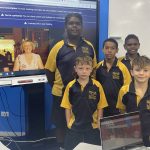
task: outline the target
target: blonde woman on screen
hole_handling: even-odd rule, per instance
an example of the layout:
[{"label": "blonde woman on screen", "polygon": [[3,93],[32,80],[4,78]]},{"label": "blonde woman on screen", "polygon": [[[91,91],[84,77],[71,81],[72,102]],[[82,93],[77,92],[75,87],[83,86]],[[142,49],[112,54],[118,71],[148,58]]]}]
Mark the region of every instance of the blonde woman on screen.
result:
[{"label": "blonde woman on screen", "polygon": [[15,61],[14,64],[13,71],[31,70],[41,69],[45,69],[44,68],[41,58],[39,54],[36,54],[31,51],[33,51],[35,47],[33,42],[28,40],[26,40],[22,42],[21,47],[21,48],[24,53],[17,56]]}]

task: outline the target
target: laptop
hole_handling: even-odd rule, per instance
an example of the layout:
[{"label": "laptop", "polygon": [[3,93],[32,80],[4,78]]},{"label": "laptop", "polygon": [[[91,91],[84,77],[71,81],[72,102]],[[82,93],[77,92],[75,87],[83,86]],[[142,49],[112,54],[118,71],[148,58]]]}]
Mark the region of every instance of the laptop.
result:
[{"label": "laptop", "polygon": [[141,150],[143,146],[142,139],[141,128],[139,112],[133,112],[131,113],[127,113],[113,116],[109,117],[105,117],[100,120],[100,131],[102,150],[127,150],[138,147],[142,147],[139,149]]}]

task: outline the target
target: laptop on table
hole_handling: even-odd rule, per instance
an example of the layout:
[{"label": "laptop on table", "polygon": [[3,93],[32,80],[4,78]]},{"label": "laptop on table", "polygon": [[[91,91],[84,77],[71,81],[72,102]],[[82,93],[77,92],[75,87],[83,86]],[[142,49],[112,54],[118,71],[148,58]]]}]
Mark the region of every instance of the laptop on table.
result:
[{"label": "laptop on table", "polygon": [[140,146],[140,150],[145,149],[141,146],[143,145],[142,140],[141,128],[139,112],[134,112],[130,113],[127,113],[119,115],[117,115],[109,117],[105,117],[100,120],[100,131],[102,150],[128,150],[134,148],[139,148]]}]

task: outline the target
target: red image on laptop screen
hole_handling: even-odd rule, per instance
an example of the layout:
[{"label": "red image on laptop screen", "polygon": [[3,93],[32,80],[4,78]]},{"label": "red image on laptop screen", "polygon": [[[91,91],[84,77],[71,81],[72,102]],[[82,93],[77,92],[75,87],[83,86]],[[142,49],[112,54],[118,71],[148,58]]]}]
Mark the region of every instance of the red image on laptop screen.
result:
[{"label": "red image on laptop screen", "polygon": [[101,133],[101,137],[102,149],[104,150],[123,149],[129,149],[133,147],[137,147],[140,145],[142,145],[141,124],[140,123],[139,112],[134,112],[132,113],[127,113],[110,117],[108,117],[101,119],[100,124]]}]

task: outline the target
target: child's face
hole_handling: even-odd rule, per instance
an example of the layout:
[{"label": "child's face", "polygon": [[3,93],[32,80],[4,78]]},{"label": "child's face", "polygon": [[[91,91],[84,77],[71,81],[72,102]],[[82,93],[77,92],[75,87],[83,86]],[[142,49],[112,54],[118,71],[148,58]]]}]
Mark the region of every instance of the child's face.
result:
[{"label": "child's face", "polygon": [[82,24],[80,20],[78,19],[80,18],[74,17],[72,16],[69,20],[66,26],[66,30],[68,35],[70,36],[68,37],[72,36],[71,37],[81,36],[82,30]]},{"label": "child's face", "polygon": [[78,64],[74,67],[75,71],[77,74],[79,78],[80,79],[84,80],[88,79],[91,74],[92,70],[92,62],[89,66],[89,64],[82,64],[80,63]]},{"label": "child's face", "polygon": [[125,43],[124,47],[127,51],[127,53],[129,53],[131,55],[137,54],[138,50],[140,46],[139,41],[136,39],[132,38],[130,39]]},{"label": "child's face", "polygon": [[135,81],[141,83],[143,83],[148,82],[148,81],[150,77],[150,65],[148,66],[143,67],[145,68],[141,68],[138,66],[134,66],[132,71],[131,69],[131,73],[134,78]]},{"label": "child's face", "polygon": [[114,59],[116,55],[117,51],[118,53],[118,48],[117,50],[115,43],[109,41],[105,43],[103,50],[104,54],[106,59]]}]

